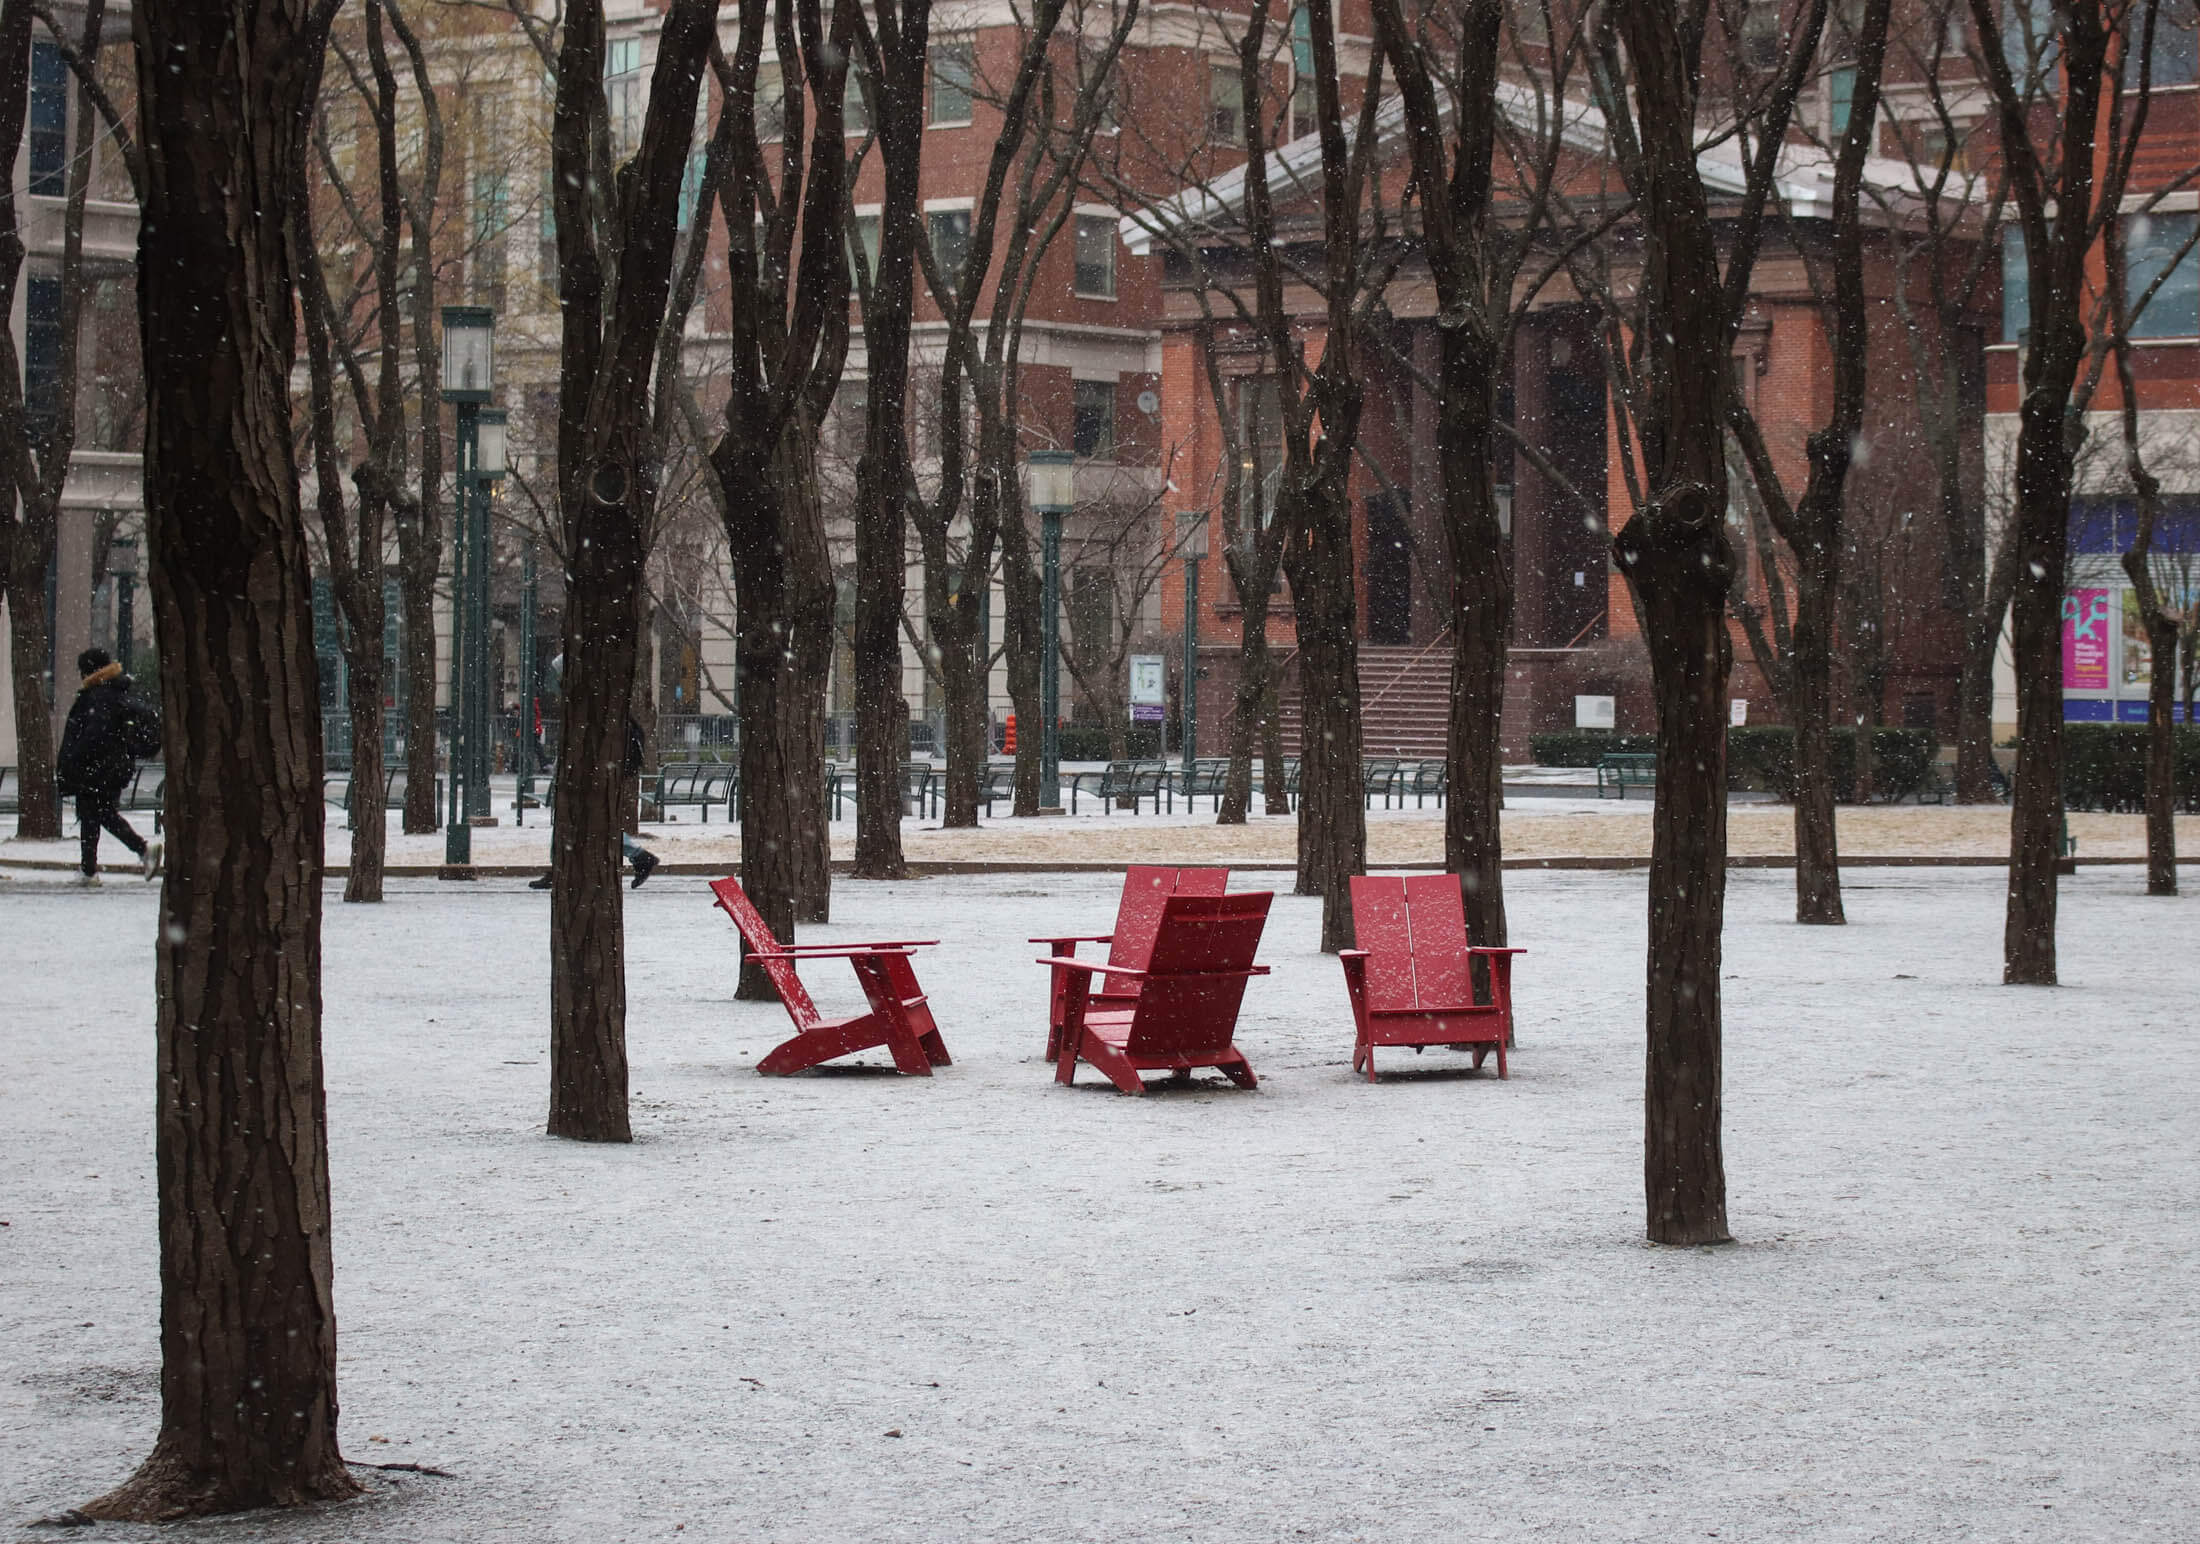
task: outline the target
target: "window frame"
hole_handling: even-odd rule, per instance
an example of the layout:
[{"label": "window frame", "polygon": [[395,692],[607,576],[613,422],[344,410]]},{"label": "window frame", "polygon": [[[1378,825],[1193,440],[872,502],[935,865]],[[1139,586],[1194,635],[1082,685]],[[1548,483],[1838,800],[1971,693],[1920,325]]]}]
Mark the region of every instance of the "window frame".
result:
[{"label": "window frame", "polygon": [[[1072,382],[1072,406],[1071,449],[1078,459],[1099,462],[1114,462],[1118,448],[1117,431],[1117,409],[1121,386],[1120,379],[1076,378]],[[1090,420],[1097,426],[1087,445],[1088,402],[1095,410],[1104,404],[1105,413],[1098,413]]]},{"label": "window frame", "polygon": [[[970,34],[953,34],[931,41],[927,49],[926,110],[926,128],[968,127],[974,125],[975,93],[977,73],[975,36]],[[943,61],[951,54],[959,54],[966,62],[966,71],[959,85],[962,117],[943,116]],[[958,88],[949,82],[946,93],[954,93]],[[946,103],[951,106],[952,96],[947,94]]]},{"label": "window frame", "polygon": [[[951,292],[959,293],[968,268],[974,231],[974,207],[970,199],[954,199],[927,203],[923,211],[925,240],[943,279]],[[960,217],[962,253],[951,269],[941,250],[938,238],[940,220]]]},{"label": "window frame", "polygon": [[[1118,216],[1096,209],[1079,209],[1073,212],[1072,249],[1072,294],[1079,298],[1112,301],[1119,299],[1117,249],[1119,233]],[[1088,287],[1085,282],[1087,264],[1080,248],[1089,230],[1096,230],[1104,244],[1104,279],[1102,287]]]},{"label": "window frame", "polygon": [[[1206,138],[1208,143],[1242,147],[1246,143],[1245,126],[1246,111],[1242,76],[1236,63],[1224,64],[1209,58],[1209,69]],[[1223,126],[1222,114],[1229,114],[1227,127]]]}]

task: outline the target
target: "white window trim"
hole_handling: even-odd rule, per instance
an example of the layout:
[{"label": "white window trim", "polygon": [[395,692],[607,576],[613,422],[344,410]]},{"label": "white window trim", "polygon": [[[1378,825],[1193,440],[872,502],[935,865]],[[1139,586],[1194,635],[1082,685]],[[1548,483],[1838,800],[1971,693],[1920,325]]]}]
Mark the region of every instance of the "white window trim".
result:
[{"label": "white window trim", "polygon": [[928,214],[939,212],[975,212],[975,199],[971,197],[954,197],[952,198],[928,199],[923,202],[922,212]]}]

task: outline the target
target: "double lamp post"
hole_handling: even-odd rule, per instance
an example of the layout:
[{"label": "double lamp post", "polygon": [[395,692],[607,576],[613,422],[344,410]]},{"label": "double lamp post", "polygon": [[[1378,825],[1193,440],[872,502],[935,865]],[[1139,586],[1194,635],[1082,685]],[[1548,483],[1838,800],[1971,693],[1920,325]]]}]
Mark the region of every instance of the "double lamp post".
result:
[{"label": "double lamp post", "polygon": [[488,306],[443,306],[442,399],[454,405],[456,418],[455,505],[452,569],[449,786],[444,877],[471,877],[471,828],[492,821],[490,789],[493,695],[488,659],[490,549],[488,527],[493,484],[507,473],[507,414],[490,406],[494,369],[494,313]]}]

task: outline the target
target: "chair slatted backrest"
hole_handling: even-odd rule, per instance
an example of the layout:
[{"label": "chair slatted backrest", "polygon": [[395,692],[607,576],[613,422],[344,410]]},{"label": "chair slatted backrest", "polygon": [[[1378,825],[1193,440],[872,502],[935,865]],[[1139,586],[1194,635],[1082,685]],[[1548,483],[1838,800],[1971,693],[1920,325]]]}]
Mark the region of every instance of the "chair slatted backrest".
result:
[{"label": "chair slatted backrest", "polygon": [[1125,1048],[1130,1054],[1153,1056],[1217,1054],[1231,1044],[1246,984],[1273,897],[1269,891],[1220,895],[1175,895],[1165,902]]},{"label": "chair slatted backrest", "polygon": [[[1176,895],[1219,896],[1226,892],[1229,874],[1226,868],[1176,868],[1134,865],[1127,870],[1110,948],[1109,965],[1131,970],[1146,970],[1167,900]],[[1137,977],[1109,975],[1100,989],[1103,995],[1130,996],[1141,991]]]},{"label": "chair slatted backrest", "polygon": [[1353,876],[1351,880],[1355,933],[1358,946],[1367,952],[1366,985],[1368,1012],[1456,1009],[1474,1003],[1462,898],[1457,877],[1447,873],[1409,876]]},{"label": "chair slatted backrest", "polygon": [[[750,953],[763,953],[777,950],[781,944],[734,877],[728,877],[710,883],[720,907],[731,917]],[[804,1030],[821,1022],[821,1015],[800,981],[793,961],[784,958],[759,961],[797,1027]]]}]

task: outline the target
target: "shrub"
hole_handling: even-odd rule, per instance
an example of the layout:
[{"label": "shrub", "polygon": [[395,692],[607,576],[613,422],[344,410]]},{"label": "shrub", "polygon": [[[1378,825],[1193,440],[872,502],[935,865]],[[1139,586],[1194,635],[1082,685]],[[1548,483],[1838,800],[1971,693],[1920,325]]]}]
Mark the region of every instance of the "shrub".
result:
[{"label": "shrub", "polygon": [[1655,737],[1647,735],[1624,735],[1606,730],[1577,730],[1538,734],[1531,737],[1531,755],[1535,764],[1558,767],[1593,767],[1605,754],[1655,753]]},{"label": "shrub", "polygon": [[[2146,725],[2101,724],[2065,724],[2064,733],[2063,797],[2067,809],[2139,813],[2145,806]],[[2176,808],[2188,813],[2200,812],[2200,728],[2182,725],[2173,731],[2173,759]]]}]

